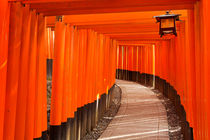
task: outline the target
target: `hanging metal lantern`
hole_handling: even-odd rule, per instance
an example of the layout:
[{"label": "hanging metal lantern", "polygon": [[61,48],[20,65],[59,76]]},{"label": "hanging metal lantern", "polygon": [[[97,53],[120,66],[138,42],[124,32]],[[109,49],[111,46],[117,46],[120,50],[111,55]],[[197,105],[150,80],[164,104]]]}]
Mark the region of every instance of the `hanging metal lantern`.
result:
[{"label": "hanging metal lantern", "polygon": [[155,16],[155,17],[157,21],[157,23],[160,22],[160,26],[159,33],[161,37],[166,34],[175,34],[173,35],[177,36],[176,27],[176,21],[179,21],[179,16],[182,16],[179,14],[170,14],[170,13],[168,10],[165,15]]}]

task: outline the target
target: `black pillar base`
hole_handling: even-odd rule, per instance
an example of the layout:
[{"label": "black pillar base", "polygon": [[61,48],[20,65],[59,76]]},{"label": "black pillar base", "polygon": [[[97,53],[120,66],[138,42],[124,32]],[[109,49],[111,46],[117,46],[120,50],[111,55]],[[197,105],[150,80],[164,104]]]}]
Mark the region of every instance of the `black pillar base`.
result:
[{"label": "black pillar base", "polygon": [[71,127],[71,118],[67,118],[66,129],[66,139],[69,140],[70,140],[70,136],[71,134],[70,133],[71,129],[70,131]]},{"label": "black pillar base", "polygon": [[77,126],[78,128],[77,121],[77,110],[74,114],[73,127],[73,137],[74,139],[72,140],[77,140],[77,129],[78,131]]},{"label": "black pillar base", "polygon": [[82,107],[78,108],[77,113],[77,138],[80,139],[81,137],[81,127],[82,113],[82,108],[80,108]]},{"label": "black pillar base", "polygon": [[91,124],[92,118],[91,120],[92,116],[92,106],[89,102],[89,104],[87,104],[87,132],[90,133],[91,131],[91,126],[92,122]]},{"label": "black pillar base", "polygon": [[48,140],[49,138],[47,129],[46,131],[42,132],[42,140]]},{"label": "black pillar base", "polygon": [[61,140],[61,125],[51,125],[50,128],[50,135],[49,139],[52,140]]},{"label": "black pillar base", "polygon": [[91,115],[91,130],[93,130],[96,126],[96,101],[94,101],[91,105],[91,112],[92,110]]},{"label": "black pillar base", "polygon": [[67,122],[63,122],[61,125],[61,140],[66,140],[67,136]]},{"label": "black pillar base", "polygon": [[145,82],[146,86],[152,87],[153,85],[153,75],[149,74],[145,74],[145,76],[146,80],[145,78],[146,84]]},{"label": "black pillar base", "polygon": [[160,78],[157,76],[155,76],[155,89],[159,90],[160,92],[160,84],[159,86],[160,82]]},{"label": "black pillar base", "polygon": [[74,118],[70,118],[70,140],[74,140],[75,136],[74,131]]},{"label": "black pillar base", "polygon": [[145,85],[146,83],[146,74],[142,73],[140,75],[140,84]]},{"label": "black pillar base", "polygon": [[88,111],[87,105],[86,105],[82,107],[82,114],[81,127],[81,137],[84,137],[86,135],[87,131],[87,109]]},{"label": "black pillar base", "polygon": [[140,77],[141,79],[140,72],[137,72],[137,80],[135,80],[139,83],[140,83],[140,79],[141,81]]},{"label": "black pillar base", "polygon": [[53,65],[53,59],[47,59],[47,79],[52,79],[52,75]]},{"label": "black pillar base", "polygon": [[96,118],[96,125],[101,118],[102,110],[102,96],[98,101],[98,110],[96,110],[97,117]]}]

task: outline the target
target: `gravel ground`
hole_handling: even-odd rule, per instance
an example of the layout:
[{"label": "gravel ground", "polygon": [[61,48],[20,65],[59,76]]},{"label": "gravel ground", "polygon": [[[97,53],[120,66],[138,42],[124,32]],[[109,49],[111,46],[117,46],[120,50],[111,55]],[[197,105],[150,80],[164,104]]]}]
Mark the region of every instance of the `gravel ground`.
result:
[{"label": "gravel ground", "polygon": [[164,97],[162,93],[157,90],[153,90],[157,95],[157,96],[161,101],[164,106],[165,106],[167,114],[169,133],[170,140],[183,140],[183,135],[181,133],[181,121],[177,114],[176,113],[175,108],[173,104],[168,98]]},{"label": "gravel ground", "polygon": [[85,136],[85,137],[81,139],[84,140],[95,140],[99,138],[113,118],[117,113],[120,106],[121,98],[121,90],[116,84],[115,87],[113,90],[112,101],[110,107],[104,114],[102,118],[103,119],[100,119],[95,129],[93,129],[93,131]]}]

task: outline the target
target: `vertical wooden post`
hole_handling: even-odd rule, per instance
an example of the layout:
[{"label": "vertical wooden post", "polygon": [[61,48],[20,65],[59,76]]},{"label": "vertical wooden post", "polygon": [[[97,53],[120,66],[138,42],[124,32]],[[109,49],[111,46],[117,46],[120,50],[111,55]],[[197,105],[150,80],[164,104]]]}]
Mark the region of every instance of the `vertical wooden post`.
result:
[{"label": "vertical wooden post", "polygon": [[195,116],[194,111],[193,102],[195,95],[195,59],[195,41],[194,24],[194,15],[193,10],[189,10],[191,11],[188,11],[188,19],[186,23],[186,59],[186,68],[187,74],[186,72],[187,84],[187,108],[188,106],[187,118],[190,123],[190,126],[194,126],[194,114]]},{"label": "vertical wooden post", "polygon": [[203,117],[202,118],[201,117],[203,126],[202,131],[202,135],[201,139],[210,139],[210,131],[209,127],[210,123],[209,117],[210,117],[209,105],[210,97],[209,93],[210,89],[209,84],[209,72],[210,68],[209,63],[210,58],[209,53],[210,51],[209,46],[210,42],[209,39],[210,29],[209,22],[210,24],[209,12],[210,4],[208,0],[202,0],[200,5],[201,17],[200,15],[201,25],[201,44],[201,54],[203,62],[203,66],[201,66],[201,85],[203,90],[201,90],[201,94],[204,93],[200,100],[201,100],[202,106],[200,106],[202,113]]},{"label": "vertical wooden post", "polygon": [[40,139],[42,136],[42,132],[46,131],[47,129],[47,110],[46,101],[47,103],[46,97],[47,95],[46,90],[47,86],[46,77],[46,38],[45,31],[46,33],[46,26],[45,17],[41,14],[39,14],[38,17],[38,25],[37,30],[38,28],[37,37],[37,77],[35,103],[35,119],[36,117],[34,124],[34,138],[36,139]]},{"label": "vertical wooden post", "polygon": [[0,47],[0,80],[0,101],[0,140],[3,140],[3,136],[4,122],[5,102],[6,90],[6,81],[7,71],[7,67],[8,59],[7,61],[8,53],[8,43],[9,25],[9,5],[7,0],[4,0],[0,2]]},{"label": "vertical wooden post", "polygon": [[66,25],[65,41],[64,64],[64,70],[63,89],[62,106],[62,121],[61,119],[62,125],[62,139],[65,140],[70,138],[70,133],[69,135],[70,129],[69,131],[70,126],[67,123],[67,119],[69,116],[69,110],[70,112],[69,103],[70,98],[69,95],[70,95],[69,88],[69,77],[70,79],[69,72],[69,63],[70,57],[70,42],[71,44],[70,36],[71,32],[70,29],[70,25]]},{"label": "vertical wooden post", "polygon": [[7,67],[8,59],[7,61],[8,53],[8,44],[9,26],[9,12],[10,10],[9,5],[7,0],[4,0],[0,2],[0,47],[0,80],[0,101],[0,140],[3,140],[3,136],[4,122],[5,104],[6,88],[6,81],[7,71]]},{"label": "vertical wooden post", "polygon": [[37,33],[38,17],[35,11],[32,11],[31,15],[31,19],[30,36],[30,41],[29,48],[30,46],[29,55],[29,72],[30,76],[28,76],[28,92],[27,97],[26,114],[26,119],[27,117],[25,124],[25,138],[26,140],[30,140],[34,138],[34,120],[35,114],[34,110],[35,104],[36,86],[36,82],[37,78],[36,74],[37,54]]},{"label": "vertical wooden post", "polygon": [[55,26],[55,49],[53,69],[52,84],[52,90],[51,105],[50,124],[50,131],[51,129],[50,136],[50,140],[60,140],[61,138],[61,122],[62,116],[61,118],[62,108],[62,102],[63,90],[64,68],[64,64],[65,38],[65,24],[61,22],[57,22]]},{"label": "vertical wooden post", "polygon": [[28,91],[28,77],[30,76],[28,72],[29,66],[29,52],[30,34],[31,18],[31,14],[29,9],[29,5],[26,5],[23,9],[23,18],[22,37],[22,43],[20,51],[20,61],[19,68],[20,66],[19,72],[19,76],[18,93],[17,97],[16,114],[15,134],[15,139],[19,140],[20,139],[24,139],[25,133],[25,120],[27,119],[26,116],[26,106]]},{"label": "vertical wooden post", "polygon": [[19,3],[11,3],[10,15],[9,42],[8,50],[7,75],[6,89],[5,108],[4,127],[4,140],[12,140],[14,139],[15,129],[15,120],[16,108],[18,89],[19,73],[20,53],[21,46],[22,28],[22,7],[21,3],[17,2]]},{"label": "vertical wooden post", "polygon": [[70,39],[69,37],[70,43],[70,54],[69,61],[70,65],[69,72],[69,81],[70,79],[69,84],[70,87],[69,92],[70,92],[69,99],[70,99],[69,102],[70,106],[69,104],[70,114],[69,113],[70,117],[70,125],[71,123],[70,130],[70,139],[73,140],[75,138],[74,131],[74,122],[75,118],[74,111],[75,111],[74,109],[75,101],[74,96],[75,98],[75,93],[73,92],[74,86],[74,80],[73,78],[75,74],[73,73],[74,65],[73,66],[74,62],[74,26],[70,26],[69,31],[70,29]]},{"label": "vertical wooden post", "polygon": [[74,107],[73,109],[74,103],[73,105],[74,101],[74,98],[73,87],[74,89],[73,84],[74,82],[72,76],[73,78],[74,73],[73,72],[73,62],[74,50],[73,52],[74,40],[73,42],[74,38],[74,27],[72,26],[69,27],[70,33],[70,38],[69,36],[70,43],[69,54],[70,52],[69,57],[69,66],[70,64],[69,69],[69,87],[70,85],[69,90],[70,93],[69,98],[69,104],[70,104],[69,106],[70,118],[73,118],[74,116]]},{"label": "vertical wooden post", "polygon": [[200,16],[200,2],[196,2],[195,7],[195,11],[194,9],[195,15],[195,71],[196,89],[196,97],[195,95],[196,103],[196,109],[195,107],[196,113],[196,120],[194,130],[194,138],[197,139],[199,138],[200,125],[200,121],[201,113],[200,114],[201,108],[200,110],[201,104],[201,100],[200,96],[201,92],[201,67],[201,46],[201,28],[200,21],[201,23]]}]

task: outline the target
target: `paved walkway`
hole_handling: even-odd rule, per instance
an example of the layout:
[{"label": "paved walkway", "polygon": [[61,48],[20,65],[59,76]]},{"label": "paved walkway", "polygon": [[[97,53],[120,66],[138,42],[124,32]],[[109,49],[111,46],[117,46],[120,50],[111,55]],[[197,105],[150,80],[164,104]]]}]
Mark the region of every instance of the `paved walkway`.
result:
[{"label": "paved walkway", "polygon": [[99,139],[100,140],[156,140],[169,140],[168,131],[168,126],[167,117],[165,109],[160,100],[156,97],[155,93],[148,88],[134,82],[125,81],[121,80],[116,80],[116,84],[120,86],[122,90],[122,97],[121,106],[117,114],[104,132]]}]

